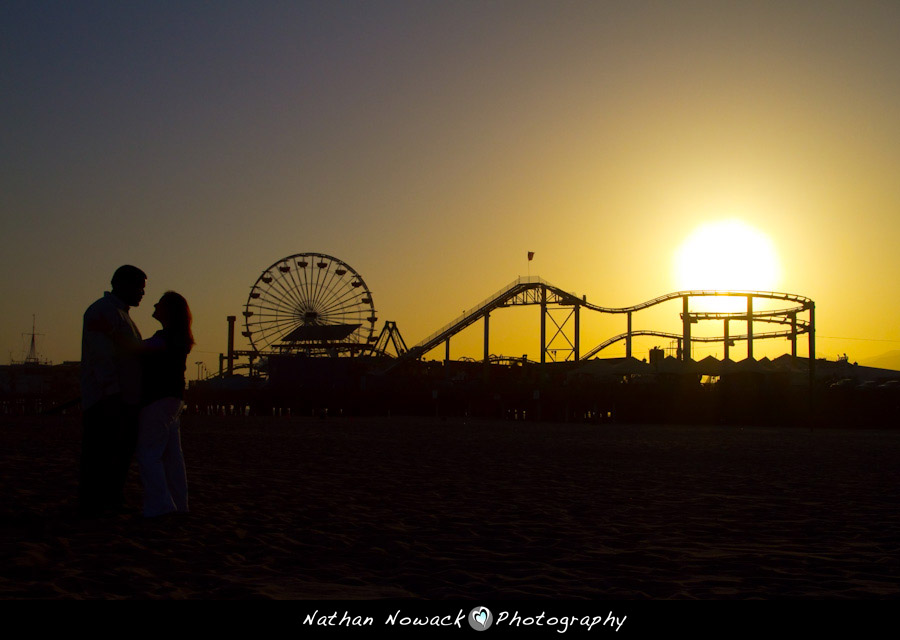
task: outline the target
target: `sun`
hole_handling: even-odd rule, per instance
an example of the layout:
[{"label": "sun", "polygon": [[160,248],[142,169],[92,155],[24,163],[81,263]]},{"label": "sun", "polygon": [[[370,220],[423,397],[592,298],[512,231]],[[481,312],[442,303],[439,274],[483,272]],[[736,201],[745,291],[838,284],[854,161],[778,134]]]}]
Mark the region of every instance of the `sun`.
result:
[{"label": "sun", "polygon": [[674,274],[678,290],[733,290],[774,291],[778,283],[780,268],[777,252],[770,238],[762,232],[740,220],[730,219],[708,223],[699,227],[683,242],[674,255]]}]

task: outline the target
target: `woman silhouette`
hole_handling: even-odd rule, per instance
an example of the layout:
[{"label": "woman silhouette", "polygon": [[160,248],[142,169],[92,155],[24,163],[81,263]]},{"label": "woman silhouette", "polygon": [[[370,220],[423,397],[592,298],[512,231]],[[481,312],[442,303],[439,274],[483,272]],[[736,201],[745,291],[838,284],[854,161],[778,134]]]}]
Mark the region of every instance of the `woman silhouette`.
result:
[{"label": "woman silhouette", "polygon": [[180,416],[184,407],[183,398],[185,383],[186,358],[194,343],[191,327],[192,317],[186,300],[177,293],[168,290],[154,306],[153,317],[161,323],[163,328],[142,344],[142,407],[139,419],[137,456],[144,493],[143,516],[153,517],[175,512],[188,512],[188,499],[186,473],[180,438]]}]

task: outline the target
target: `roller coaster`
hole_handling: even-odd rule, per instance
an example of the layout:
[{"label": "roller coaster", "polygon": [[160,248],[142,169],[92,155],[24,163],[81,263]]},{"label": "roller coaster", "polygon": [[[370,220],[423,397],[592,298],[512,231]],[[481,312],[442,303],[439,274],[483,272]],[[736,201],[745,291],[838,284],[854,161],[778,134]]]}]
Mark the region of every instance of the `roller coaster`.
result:
[{"label": "roller coaster", "polygon": [[[484,360],[489,361],[489,327],[491,314],[500,308],[523,305],[537,305],[541,307],[540,324],[541,364],[551,360],[585,360],[597,357],[606,348],[620,341],[625,341],[626,357],[632,357],[632,344],[635,337],[652,336],[670,339],[677,343],[678,359],[690,359],[692,342],[723,342],[726,360],[730,355],[729,349],[737,341],[746,341],[748,357],[752,358],[754,341],[762,339],[785,338],[791,340],[791,355],[797,357],[798,337],[807,333],[809,341],[808,354],[815,354],[815,304],[811,299],[799,295],[779,292],[699,290],[672,292],[633,306],[616,308],[601,306],[588,302],[586,297],[567,292],[536,276],[517,279],[400,355],[400,359],[418,359],[443,343],[449,361],[449,342],[452,337],[478,321],[484,321]],[[581,352],[580,327],[582,310],[605,314],[625,315],[627,331],[608,339],[585,352]],[[679,298],[682,302],[682,333],[633,329],[633,314]],[[724,297],[746,299],[746,312],[717,312],[691,311],[691,300],[705,297]],[[723,322],[723,334],[719,336],[693,336],[692,326],[702,321],[717,321]],[[792,304],[789,308],[777,310],[754,310],[754,301],[763,299],[780,301]],[[755,333],[754,323],[781,324],[790,328]],[[735,322],[746,323],[746,333],[732,334],[730,325]]]},{"label": "roller coaster", "polygon": [[[234,316],[229,317],[228,369],[231,374],[235,355],[248,356],[250,361],[270,355],[337,356],[390,356],[386,372],[405,362],[417,360],[444,344],[444,361],[450,361],[450,339],[479,321],[484,324],[483,363],[512,361],[490,354],[490,316],[503,308],[529,305],[540,306],[540,363],[587,360],[598,357],[608,347],[624,341],[626,358],[632,358],[634,338],[646,336],[665,338],[675,343],[677,360],[690,361],[693,343],[722,342],[727,361],[736,342],[746,342],[746,357],[753,358],[754,343],[760,339],[785,338],[791,341],[791,355],[797,358],[799,336],[808,335],[808,358],[811,376],[815,365],[815,303],[807,297],[788,293],[757,291],[692,290],[672,292],[629,307],[607,307],[588,302],[587,297],[568,292],[538,277],[520,277],[477,304],[409,349],[394,322],[386,322],[379,336],[374,333],[376,314],[372,295],[360,274],[339,259],[321,253],[302,253],[285,258],[268,267],[256,280],[244,309],[245,335],[251,345],[251,351],[233,351]],[[626,330],[583,352],[581,342],[581,320],[584,312],[624,316]],[[636,313],[673,300],[681,300],[681,333],[633,328],[633,318]],[[691,305],[694,300],[713,296],[744,299],[745,310],[735,312],[708,312]],[[723,330],[719,336],[694,335],[693,326],[700,323],[721,322]],[[757,308],[756,301],[771,300],[785,303],[788,307],[776,310]],[[743,333],[732,332],[734,322],[745,328]],[[756,333],[757,325],[779,325]]]}]

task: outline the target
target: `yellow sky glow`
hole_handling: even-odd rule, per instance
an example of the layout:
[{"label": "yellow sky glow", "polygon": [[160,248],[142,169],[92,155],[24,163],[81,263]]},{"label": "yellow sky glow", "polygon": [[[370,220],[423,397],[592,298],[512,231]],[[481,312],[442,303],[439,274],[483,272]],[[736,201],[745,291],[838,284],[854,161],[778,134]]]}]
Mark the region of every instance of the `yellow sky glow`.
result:
[{"label": "yellow sky glow", "polygon": [[[169,288],[183,294],[192,306],[196,344],[188,368],[216,370],[226,345],[228,315],[240,315],[252,285],[268,265],[293,254],[317,251],[343,260],[365,277],[380,321],[395,321],[410,346],[521,275],[534,275],[601,306],[627,307],[679,289],[775,289],[816,300],[817,356],[864,361],[900,349],[900,304],[894,275],[900,272],[900,117],[900,3],[622,3],[584,2],[307,3],[219,4],[112,3],[102,11],[73,10],[67,3],[18,3],[5,19],[0,118],[9,124],[0,153],[0,299],[0,347],[10,360],[25,357],[34,314],[40,354],[56,362],[79,359],[83,310],[106,290],[117,266],[134,263],[148,274],[146,299],[131,315],[145,336],[158,329],[151,306]],[[502,309],[491,320],[491,353],[538,357],[537,309]],[[626,330],[623,317],[584,315],[582,350]],[[680,307],[675,303],[638,313],[634,327],[678,332]],[[452,357],[482,357],[482,326],[474,325],[452,341]],[[694,356],[721,354],[721,346],[697,344]],[[658,341],[634,347],[640,358]],[[788,347],[773,339],[773,356]]]}]

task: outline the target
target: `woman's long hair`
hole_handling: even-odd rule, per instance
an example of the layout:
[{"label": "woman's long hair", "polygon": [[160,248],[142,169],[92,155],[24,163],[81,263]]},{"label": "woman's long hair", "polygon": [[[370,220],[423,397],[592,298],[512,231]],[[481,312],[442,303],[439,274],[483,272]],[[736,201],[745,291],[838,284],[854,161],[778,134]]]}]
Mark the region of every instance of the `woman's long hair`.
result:
[{"label": "woman's long hair", "polygon": [[172,338],[178,341],[187,354],[195,343],[191,328],[192,322],[192,314],[185,298],[174,291],[168,291],[163,294],[158,304],[164,308],[167,321],[165,328]]}]

